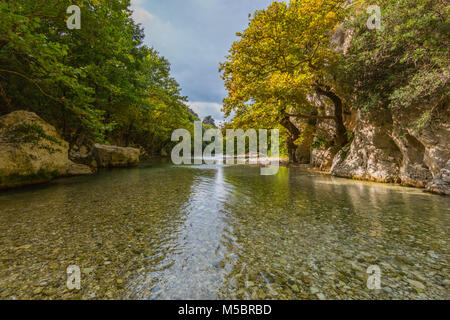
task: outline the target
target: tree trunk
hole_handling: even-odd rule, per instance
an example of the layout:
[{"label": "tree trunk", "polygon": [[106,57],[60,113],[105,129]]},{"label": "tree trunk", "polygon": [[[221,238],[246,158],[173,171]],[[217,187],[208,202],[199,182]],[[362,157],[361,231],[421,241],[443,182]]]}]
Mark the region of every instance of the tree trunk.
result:
[{"label": "tree trunk", "polygon": [[129,125],[125,134],[125,146],[128,147],[129,147],[131,136],[131,131],[133,127],[133,123],[132,121]]},{"label": "tree trunk", "polygon": [[294,163],[298,163],[299,161],[296,156],[297,146],[294,142],[299,138],[300,134],[300,130],[290,121],[290,117],[287,113],[282,116],[281,124],[284,127],[288,130],[288,135],[286,143],[287,143],[287,148],[289,159],[290,162]]},{"label": "tree trunk", "polygon": [[337,146],[342,147],[346,145],[348,141],[347,132],[343,120],[343,104],[341,98],[334,93],[329,87],[325,87],[325,89],[318,85],[316,88],[316,92],[320,95],[328,97],[333,102],[334,106],[334,120],[336,128],[336,135],[335,142]]}]

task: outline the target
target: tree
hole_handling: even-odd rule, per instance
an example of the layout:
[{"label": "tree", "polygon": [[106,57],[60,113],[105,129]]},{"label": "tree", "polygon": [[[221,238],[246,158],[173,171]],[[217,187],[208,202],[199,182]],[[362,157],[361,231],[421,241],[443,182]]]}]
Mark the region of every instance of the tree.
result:
[{"label": "tree", "polygon": [[211,115],[206,116],[203,120],[203,124],[208,125],[214,128],[217,128],[215,124],[215,122]]},{"label": "tree", "polygon": [[63,0],[47,1],[7,0],[0,2],[0,99],[0,112],[5,113],[20,109],[33,111],[58,128],[64,137],[72,144],[83,140],[144,146],[153,152],[170,142],[170,130],[183,127],[191,128],[190,122],[196,118],[189,113],[178,84],[170,75],[170,64],[153,49],[143,45],[144,30],[132,20],[129,0],[78,0],[75,4],[81,8],[81,29],[68,30],[66,23],[68,2]]},{"label": "tree", "polygon": [[[245,32],[236,34],[241,38],[232,45],[226,62],[220,68],[228,94],[224,101],[224,112],[228,117],[234,111],[238,117],[251,114],[263,114],[273,119],[273,123],[281,124],[288,132],[287,144],[290,160],[294,162],[298,160],[295,155],[296,143],[302,132],[291,122],[291,118],[304,119],[308,122],[326,119],[334,120],[336,129],[335,145],[342,146],[347,143],[346,130],[342,120],[343,101],[337,91],[333,72],[339,59],[339,53],[331,47],[330,40],[333,32],[345,16],[344,0],[292,0],[289,4],[274,2],[266,9],[255,12]],[[312,100],[314,94],[328,98],[334,104],[334,115],[320,114]],[[260,108],[259,112],[250,111],[255,108]],[[252,119],[257,124],[258,118]]]}]

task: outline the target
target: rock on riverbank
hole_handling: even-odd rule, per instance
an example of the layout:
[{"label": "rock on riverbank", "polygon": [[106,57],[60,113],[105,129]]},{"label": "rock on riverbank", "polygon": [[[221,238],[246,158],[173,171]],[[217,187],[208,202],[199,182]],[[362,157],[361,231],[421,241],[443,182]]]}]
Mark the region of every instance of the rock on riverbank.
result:
[{"label": "rock on riverbank", "polygon": [[140,150],[136,148],[126,147],[122,147],[106,145],[95,144],[93,149],[92,154],[98,167],[102,168],[115,167],[124,167],[139,165]]},{"label": "rock on riverbank", "polygon": [[87,166],[76,164],[68,159],[68,151],[69,147],[68,143],[61,138],[54,127],[47,123],[34,113],[26,111],[17,111],[0,117],[0,189],[10,188],[14,187],[45,182],[49,181],[56,177],[86,174],[90,174],[94,171]]},{"label": "rock on riverbank", "polygon": [[444,195],[450,195],[450,160],[446,165],[428,186],[428,190],[431,192]]}]

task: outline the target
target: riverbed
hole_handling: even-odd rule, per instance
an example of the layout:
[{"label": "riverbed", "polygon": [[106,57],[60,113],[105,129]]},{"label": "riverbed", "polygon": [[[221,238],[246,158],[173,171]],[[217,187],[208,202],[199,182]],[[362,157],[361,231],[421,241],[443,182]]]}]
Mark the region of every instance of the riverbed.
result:
[{"label": "riverbed", "polygon": [[[275,176],[261,176],[259,168],[254,166],[199,165],[183,166],[156,162],[143,164],[139,168],[110,170],[91,176],[57,180],[49,184],[0,193],[0,299],[449,299],[449,198],[425,193],[421,190],[392,185],[360,182],[307,172],[297,168],[281,168]],[[68,290],[66,269],[70,265],[79,266],[81,273],[81,290]],[[367,288],[368,269],[372,265],[380,269],[380,289]]]}]

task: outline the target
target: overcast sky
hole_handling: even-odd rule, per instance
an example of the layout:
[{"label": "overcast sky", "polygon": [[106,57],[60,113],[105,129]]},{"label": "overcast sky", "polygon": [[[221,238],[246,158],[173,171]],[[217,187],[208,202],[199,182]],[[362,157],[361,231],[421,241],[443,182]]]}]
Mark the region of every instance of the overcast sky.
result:
[{"label": "overcast sky", "polygon": [[188,97],[192,108],[202,119],[208,115],[212,115],[215,120],[223,120],[223,115],[221,111],[222,101],[226,94],[223,84],[218,72],[219,63],[224,61],[231,44],[238,38],[234,34],[245,29],[248,23],[248,15],[258,9],[263,9],[270,4],[272,0],[131,0],[134,20],[142,24],[145,30],[145,44],[152,46],[171,62],[172,75],[182,87],[182,94]]}]

